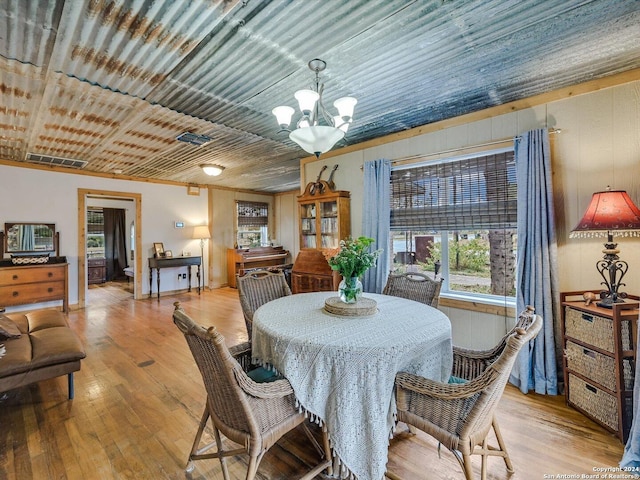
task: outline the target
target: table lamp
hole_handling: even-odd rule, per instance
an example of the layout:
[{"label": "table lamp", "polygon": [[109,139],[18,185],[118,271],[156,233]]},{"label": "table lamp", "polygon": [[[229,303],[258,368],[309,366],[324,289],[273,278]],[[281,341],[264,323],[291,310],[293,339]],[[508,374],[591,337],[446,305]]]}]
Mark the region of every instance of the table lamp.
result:
[{"label": "table lamp", "polygon": [[588,237],[589,238],[606,236],[607,240],[603,248],[604,257],[596,263],[596,267],[604,281],[600,283],[606,287],[600,293],[601,301],[596,305],[607,308],[612,308],[613,304],[623,303],[627,294],[618,290],[625,285],[622,280],[628,269],[628,263],[619,259],[617,245],[613,240],[613,235],[640,237],[640,210],[633,202],[625,190],[610,190],[608,186],[606,191],[597,192],[593,194],[591,201],[583,217],[570,234],[570,238]]},{"label": "table lamp", "polygon": [[204,288],[204,250],[205,240],[211,238],[211,236],[207,225],[201,225],[196,227],[195,225],[192,238],[200,240],[201,252],[201,260],[203,268],[202,283],[202,288]]}]

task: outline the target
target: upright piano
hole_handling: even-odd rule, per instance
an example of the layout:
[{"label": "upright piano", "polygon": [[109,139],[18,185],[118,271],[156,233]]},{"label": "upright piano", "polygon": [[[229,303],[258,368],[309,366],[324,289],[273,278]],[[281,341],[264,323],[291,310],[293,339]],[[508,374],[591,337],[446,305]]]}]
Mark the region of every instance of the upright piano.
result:
[{"label": "upright piano", "polygon": [[287,269],[291,267],[289,261],[289,251],[280,246],[271,246],[267,247],[262,247],[235,249],[227,249],[227,279],[230,287],[236,288],[236,275],[243,275],[249,271],[263,268],[274,269]]}]

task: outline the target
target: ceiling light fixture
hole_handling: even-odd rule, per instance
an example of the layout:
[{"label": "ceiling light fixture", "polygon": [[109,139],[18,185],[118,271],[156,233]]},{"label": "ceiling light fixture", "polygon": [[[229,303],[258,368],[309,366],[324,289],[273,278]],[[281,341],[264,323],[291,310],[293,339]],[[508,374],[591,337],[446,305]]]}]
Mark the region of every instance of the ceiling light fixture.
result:
[{"label": "ceiling light fixture", "polygon": [[[354,97],[340,97],[333,104],[338,111],[338,115],[331,115],[325,108],[322,101],[322,96],[324,84],[320,82],[319,73],[326,68],[326,62],[319,59],[313,59],[308,64],[309,69],[315,72],[315,90],[306,89],[297,91],[294,96],[298,101],[302,116],[298,121],[294,130],[288,129],[295,110],[290,106],[278,106],[272,110],[282,131],[290,132],[288,137],[306,151],[313,154],[317,157],[333,148],[337,142],[343,138],[352,121],[354,109],[357,101]],[[318,122],[323,119],[326,125],[322,125]]]},{"label": "ceiling light fixture", "polygon": [[204,172],[205,173],[210,176],[217,176],[221,174],[224,169],[224,167],[212,164],[201,164],[200,166]]}]

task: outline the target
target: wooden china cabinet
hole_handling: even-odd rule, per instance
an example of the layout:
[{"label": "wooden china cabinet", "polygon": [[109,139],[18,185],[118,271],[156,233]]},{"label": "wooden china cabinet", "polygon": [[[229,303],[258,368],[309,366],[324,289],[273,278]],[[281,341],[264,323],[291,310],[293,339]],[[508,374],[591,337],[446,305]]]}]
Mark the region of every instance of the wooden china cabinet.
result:
[{"label": "wooden china cabinet", "polygon": [[303,194],[298,197],[300,244],[300,251],[292,270],[291,280],[293,293],[299,293],[315,291],[336,291],[341,278],[335,271],[331,270],[324,255],[323,250],[339,248],[339,241],[347,238],[350,234],[350,195],[348,191],[333,190],[328,182],[321,180],[308,184]]}]

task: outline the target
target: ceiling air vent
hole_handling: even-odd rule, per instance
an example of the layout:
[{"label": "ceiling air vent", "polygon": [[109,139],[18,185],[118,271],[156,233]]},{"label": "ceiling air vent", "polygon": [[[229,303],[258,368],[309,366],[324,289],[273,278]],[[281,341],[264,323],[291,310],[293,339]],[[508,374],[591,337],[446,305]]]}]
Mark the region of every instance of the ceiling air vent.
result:
[{"label": "ceiling air vent", "polygon": [[26,159],[28,162],[53,166],[61,166],[71,168],[84,168],[88,162],[87,161],[70,159],[59,157],[50,156],[31,153],[27,153]]},{"label": "ceiling air vent", "polygon": [[213,139],[206,135],[202,135],[189,132],[185,132],[176,137],[177,140],[199,146],[201,146],[211,141]]}]

